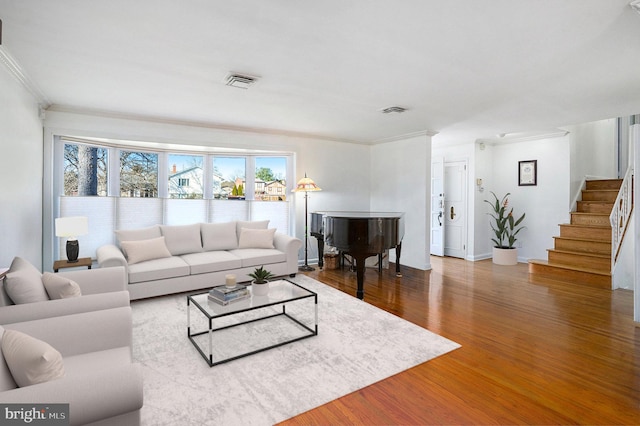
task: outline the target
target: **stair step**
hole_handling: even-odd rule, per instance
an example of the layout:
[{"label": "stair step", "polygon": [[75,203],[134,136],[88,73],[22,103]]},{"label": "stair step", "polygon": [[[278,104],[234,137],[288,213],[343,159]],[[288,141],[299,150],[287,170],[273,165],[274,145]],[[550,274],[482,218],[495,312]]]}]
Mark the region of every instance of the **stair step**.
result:
[{"label": "stair step", "polygon": [[564,265],[554,264],[544,260],[534,260],[529,260],[529,272],[531,278],[540,277],[548,278],[558,281],[584,285],[600,288],[611,289],[611,274],[598,271],[592,269],[575,267]]},{"label": "stair step", "polygon": [[596,270],[605,273],[611,272],[611,256],[606,254],[577,252],[553,249],[548,249],[548,262],[552,264],[558,264]]},{"label": "stair step", "polygon": [[601,201],[613,203],[616,199],[619,191],[618,189],[612,189],[608,190],[582,190],[582,201]]},{"label": "stair step", "polygon": [[605,241],[588,239],[565,237],[555,236],[554,239],[554,249],[577,252],[593,253],[606,254],[610,255],[611,251],[611,241]]},{"label": "stair step", "polygon": [[622,184],[623,179],[604,179],[600,180],[586,180],[586,189],[591,190],[612,189],[619,190]]},{"label": "stair step", "polygon": [[613,202],[595,201],[577,201],[577,212],[596,213],[605,213],[610,214],[613,208]]},{"label": "stair step", "polygon": [[600,226],[576,224],[560,224],[560,237],[579,238],[583,238],[597,240],[610,241],[612,236],[611,226]]},{"label": "stair step", "polygon": [[575,212],[571,212],[571,224],[582,225],[606,226],[610,226],[610,218],[609,220],[610,213],[595,213]]}]

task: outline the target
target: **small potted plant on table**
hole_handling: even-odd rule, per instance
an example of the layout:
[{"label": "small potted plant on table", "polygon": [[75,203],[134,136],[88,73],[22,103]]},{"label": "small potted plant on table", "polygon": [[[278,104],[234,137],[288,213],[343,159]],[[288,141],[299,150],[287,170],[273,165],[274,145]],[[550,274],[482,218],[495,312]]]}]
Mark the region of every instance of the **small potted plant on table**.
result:
[{"label": "small potted plant on table", "polygon": [[254,272],[247,274],[253,279],[251,283],[252,285],[252,295],[262,296],[267,295],[269,290],[269,279],[276,277],[272,273],[264,268],[264,265],[259,268],[255,268]]}]

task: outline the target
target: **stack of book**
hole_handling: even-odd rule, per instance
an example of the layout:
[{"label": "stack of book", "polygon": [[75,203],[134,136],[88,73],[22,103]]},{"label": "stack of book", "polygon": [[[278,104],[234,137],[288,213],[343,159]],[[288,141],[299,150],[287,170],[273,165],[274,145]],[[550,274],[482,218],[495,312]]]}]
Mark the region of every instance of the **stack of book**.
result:
[{"label": "stack of book", "polygon": [[222,305],[226,305],[232,302],[244,299],[250,296],[250,292],[246,285],[238,284],[234,287],[230,288],[224,285],[215,287],[210,290],[208,295],[209,299],[217,303]]}]

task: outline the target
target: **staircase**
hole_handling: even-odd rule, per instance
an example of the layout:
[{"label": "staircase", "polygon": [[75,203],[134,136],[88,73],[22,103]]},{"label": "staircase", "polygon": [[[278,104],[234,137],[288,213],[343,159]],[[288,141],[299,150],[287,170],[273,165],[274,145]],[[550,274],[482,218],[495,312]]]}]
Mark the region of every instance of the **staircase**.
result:
[{"label": "staircase", "polygon": [[612,232],[609,218],[622,182],[619,178],[609,180],[591,180],[586,182],[586,189],[582,191],[582,201],[578,201],[577,210],[571,213],[571,224],[560,224],[560,236],[554,237],[554,249],[548,249],[548,260],[529,260],[529,271],[531,278],[542,277],[560,281],[582,284],[602,288],[611,289],[611,246]]}]

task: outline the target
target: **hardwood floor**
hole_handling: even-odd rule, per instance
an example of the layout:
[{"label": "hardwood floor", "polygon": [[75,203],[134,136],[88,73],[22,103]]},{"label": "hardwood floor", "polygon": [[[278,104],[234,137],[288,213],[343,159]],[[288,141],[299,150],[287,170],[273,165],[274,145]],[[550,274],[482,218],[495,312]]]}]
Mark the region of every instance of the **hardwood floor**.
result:
[{"label": "hardwood floor", "polygon": [[[281,423],[281,425],[340,424],[384,425],[471,424],[640,424],[640,330],[633,321],[632,291],[613,291],[540,279],[530,281],[526,263],[515,266],[496,266],[489,261],[472,262],[451,258],[432,257],[432,271],[423,271],[402,267],[403,278],[395,278],[393,265],[379,276],[376,269],[367,268],[365,276],[365,301],[461,344],[461,348]],[[317,270],[306,274],[351,295],[355,294],[356,274],[345,270]]]}]

